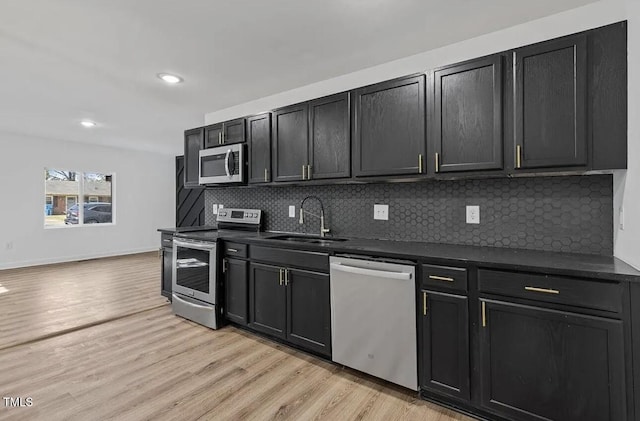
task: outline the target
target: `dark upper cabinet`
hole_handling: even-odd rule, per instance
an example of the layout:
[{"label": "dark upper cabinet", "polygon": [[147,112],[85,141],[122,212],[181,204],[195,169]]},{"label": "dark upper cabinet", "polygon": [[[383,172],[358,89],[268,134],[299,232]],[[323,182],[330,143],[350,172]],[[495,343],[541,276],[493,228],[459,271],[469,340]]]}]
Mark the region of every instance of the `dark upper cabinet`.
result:
[{"label": "dark upper cabinet", "polygon": [[434,71],[432,77],[433,83],[428,84],[429,101],[433,101],[432,111],[429,115],[430,141],[430,159],[432,172],[454,172],[480,170],[497,170],[503,168],[503,154],[502,55],[488,57],[442,68]]},{"label": "dark upper cabinet", "polygon": [[470,400],[470,372],[468,310],[467,297],[434,291],[421,290],[422,297],[421,366],[420,385],[423,389],[430,390],[465,400]]},{"label": "dark upper cabinet", "polygon": [[229,320],[244,325],[248,324],[248,263],[247,261],[230,258],[225,258],[224,265],[225,299],[226,303],[225,312],[225,317]]},{"label": "dark upper cabinet", "polygon": [[205,148],[209,148],[236,143],[241,143],[245,141],[245,118],[242,118],[212,125],[205,127]]},{"label": "dark upper cabinet", "polygon": [[315,179],[344,178],[351,176],[350,111],[350,94],[346,92],[309,102],[309,155],[306,179]]},{"label": "dark upper cabinet", "polygon": [[271,181],[271,113],[265,113],[247,118],[247,139],[249,147],[249,183],[265,183]]},{"label": "dark upper cabinet", "polygon": [[623,334],[621,321],[500,301],[480,300],[480,358],[481,402],[484,407],[513,420],[560,420],[567,421],[602,420],[619,421],[627,419],[625,389]]},{"label": "dark upper cabinet", "polygon": [[418,75],[389,81],[355,90],[353,94],[354,110],[353,127],[353,156],[352,161],[353,175],[357,177],[368,176],[399,175],[426,173],[425,151],[426,147],[425,130],[425,75]]},{"label": "dark upper cabinet", "polygon": [[329,275],[294,269],[287,269],[286,279],[287,289],[287,341],[328,356],[331,356],[331,315]]},{"label": "dark upper cabinet", "polygon": [[514,54],[516,70],[515,81],[515,120],[514,124],[515,136],[515,169],[582,166],[587,166],[587,35],[583,34],[542,43],[515,50]]},{"label": "dark upper cabinet", "polygon": [[254,329],[284,339],[286,338],[286,306],[287,296],[286,287],[283,281],[283,269],[269,265],[250,262],[249,293],[249,326]]},{"label": "dark upper cabinet", "polygon": [[308,103],[303,103],[279,109],[273,112],[273,137],[272,141],[273,149],[272,167],[273,171],[273,181],[296,181],[306,179],[306,170],[308,155]]},{"label": "dark upper cabinet", "polygon": [[220,146],[222,145],[223,127],[222,123],[212,125],[205,127],[205,137],[204,148],[210,148]]},{"label": "dark upper cabinet", "polygon": [[195,128],[197,129],[186,130],[184,136],[184,187],[187,188],[199,187],[199,153],[204,145],[204,128]]}]

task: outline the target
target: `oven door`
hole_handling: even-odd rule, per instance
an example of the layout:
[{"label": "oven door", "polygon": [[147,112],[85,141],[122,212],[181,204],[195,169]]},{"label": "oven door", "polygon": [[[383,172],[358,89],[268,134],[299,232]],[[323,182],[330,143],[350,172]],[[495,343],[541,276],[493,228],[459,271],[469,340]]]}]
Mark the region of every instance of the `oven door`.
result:
[{"label": "oven door", "polygon": [[173,273],[172,282],[173,292],[197,299],[204,302],[216,305],[216,243],[212,242],[193,242],[174,239],[173,244]]},{"label": "oven door", "polygon": [[244,149],[242,144],[231,145],[201,150],[199,153],[199,184],[239,183],[244,182]]}]

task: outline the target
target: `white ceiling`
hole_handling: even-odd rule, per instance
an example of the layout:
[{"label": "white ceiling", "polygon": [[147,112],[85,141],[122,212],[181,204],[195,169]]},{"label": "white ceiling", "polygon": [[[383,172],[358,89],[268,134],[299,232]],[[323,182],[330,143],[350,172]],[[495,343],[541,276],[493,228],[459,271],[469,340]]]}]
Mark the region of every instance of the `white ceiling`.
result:
[{"label": "white ceiling", "polygon": [[[365,68],[587,4],[595,0],[538,0],[534,1],[494,0],[268,0],[5,0],[0,3],[0,136],[15,134],[175,153],[181,150],[182,130],[203,124],[204,114],[276,93]],[[184,84],[169,87],[154,76],[160,72],[175,73],[185,78]],[[84,118],[96,120],[98,127],[86,129],[77,124]]]}]

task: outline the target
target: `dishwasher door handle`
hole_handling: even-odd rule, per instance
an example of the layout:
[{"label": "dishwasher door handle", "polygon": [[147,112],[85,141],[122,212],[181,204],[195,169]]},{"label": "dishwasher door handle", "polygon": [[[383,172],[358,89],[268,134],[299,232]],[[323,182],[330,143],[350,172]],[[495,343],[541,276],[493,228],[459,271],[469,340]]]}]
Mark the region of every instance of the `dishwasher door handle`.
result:
[{"label": "dishwasher door handle", "polygon": [[411,280],[411,273],[401,272],[394,272],[382,270],[370,269],[344,265],[340,263],[331,263],[330,266],[332,270],[356,274],[372,276],[380,278],[396,279],[403,280]]}]

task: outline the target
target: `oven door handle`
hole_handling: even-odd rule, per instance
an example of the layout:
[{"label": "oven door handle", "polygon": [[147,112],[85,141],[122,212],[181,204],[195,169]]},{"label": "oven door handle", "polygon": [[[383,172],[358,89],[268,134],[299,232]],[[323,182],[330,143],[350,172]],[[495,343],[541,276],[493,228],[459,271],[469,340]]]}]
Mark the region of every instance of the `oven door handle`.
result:
[{"label": "oven door handle", "polygon": [[230,150],[229,148],[226,153],[225,160],[225,169],[227,176],[227,177],[231,177],[231,175],[229,167],[229,159],[232,152],[231,148]]},{"label": "oven door handle", "polygon": [[212,306],[206,306],[194,303],[192,301],[188,301],[182,298],[177,296],[176,294],[172,294],[172,298],[177,301],[179,301],[190,306],[207,310],[212,310]]},{"label": "oven door handle", "polygon": [[173,240],[174,247],[181,247],[195,249],[208,251],[213,250],[217,247],[215,243],[201,242],[186,242],[175,239]]}]

